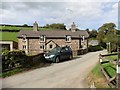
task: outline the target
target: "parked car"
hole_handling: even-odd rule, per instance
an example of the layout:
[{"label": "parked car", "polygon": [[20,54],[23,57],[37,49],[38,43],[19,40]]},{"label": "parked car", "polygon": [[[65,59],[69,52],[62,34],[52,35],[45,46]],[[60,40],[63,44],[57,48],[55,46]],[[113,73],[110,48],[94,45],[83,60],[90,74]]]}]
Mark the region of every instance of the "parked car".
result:
[{"label": "parked car", "polygon": [[68,46],[64,46],[66,47],[56,47],[52,49],[52,50],[47,53],[44,54],[45,59],[48,61],[56,62],[57,63],[63,60],[68,59],[72,59],[73,57],[71,48]]}]

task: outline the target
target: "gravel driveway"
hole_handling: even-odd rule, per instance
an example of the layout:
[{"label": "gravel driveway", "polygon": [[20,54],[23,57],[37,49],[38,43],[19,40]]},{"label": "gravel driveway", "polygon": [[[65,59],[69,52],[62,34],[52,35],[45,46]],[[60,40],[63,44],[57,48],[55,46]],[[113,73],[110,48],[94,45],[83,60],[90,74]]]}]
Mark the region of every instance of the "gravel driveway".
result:
[{"label": "gravel driveway", "polygon": [[73,60],[63,62],[59,63],[55,63],[50,66],[36,69],[34,70],[23,73],[18,74],[4,79],[3,80],[2,78],[3,88],[84,88],[88,87],[84,79],[85,79],[87,75],[95,65],[98,61],[98,55],[101,53],[106,53],[106,51],[105,50],[101,51],[88,53],[84,55],[78,56],[80,57]]}]

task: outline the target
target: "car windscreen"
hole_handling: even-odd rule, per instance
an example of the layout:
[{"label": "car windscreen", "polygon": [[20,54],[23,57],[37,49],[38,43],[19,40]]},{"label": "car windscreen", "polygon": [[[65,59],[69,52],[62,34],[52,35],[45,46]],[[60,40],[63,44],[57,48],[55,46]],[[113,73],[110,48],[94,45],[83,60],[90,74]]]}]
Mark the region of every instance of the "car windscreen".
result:
[{"label": "car windscreen", "polygon": [[60,52],[60,48],[54,48],[49,52]]}]

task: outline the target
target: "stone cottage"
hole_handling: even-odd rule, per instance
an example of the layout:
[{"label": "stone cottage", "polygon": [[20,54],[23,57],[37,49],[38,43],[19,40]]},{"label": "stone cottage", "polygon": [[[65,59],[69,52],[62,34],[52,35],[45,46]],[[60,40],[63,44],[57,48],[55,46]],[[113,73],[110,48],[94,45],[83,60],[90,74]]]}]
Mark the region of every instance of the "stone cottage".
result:
[{"label": "stone cottage", "polygon": [[81,50],[85,50],[87,53],[88,43],[88,38],[89,36],[87,32],[88,31],[82,30],[77,29],[75,23],[73,22],[72,26],[71,24],[71,29],[69,30],[39,30],[38,32],[38,25],[36,21],[33,25],[33,30],[21,30],[18,35],[18,46],[19,50],[24,50],[28,55],[28,53],[31,54],[37,54],[45,52],[43,51],[48,51],[52,49],[57,46],[66,46],[66,45],[71,47],[74,53],[75,51],[78,55],[80,53],[77,53]]}]

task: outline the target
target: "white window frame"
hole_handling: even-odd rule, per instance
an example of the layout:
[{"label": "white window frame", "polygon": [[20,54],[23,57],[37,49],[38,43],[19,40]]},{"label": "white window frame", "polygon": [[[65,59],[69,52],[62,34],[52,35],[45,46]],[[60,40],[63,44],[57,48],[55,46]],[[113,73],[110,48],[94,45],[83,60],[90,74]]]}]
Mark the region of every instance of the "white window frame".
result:
[{"label": "white window frame", "polygon": [[26,38],[27,35],[22,35],[22,41],[25,42],[26,42],[27,39]]},{"label": "white window frame", "polygon": [[84,42],[85,40],[85,36],[83,35],[81,36],[82,40],[80,41]]},{"label": "white window frame", "polygon": [[[53,45],[51,44],[50,43],[49,48],[52,49],[53,47]],[[50,47],[51,45],[52,47]]]},{"label": "white window frame", "polygon": [[22,45],[22,49],[25,50],[27,49],[27,46],[26,45]]},{"label": "white window frame", "polygon": [[66,39],[65,37],[66,42],[71,42],[71,35],[66,35]]},{"label": "white window frame", "polygon": [[[40,49],[44,50],[45,49],[45,45],[40,45]],[[41,47],[42,47],[42,48],[41,49]]]},{"label": "white window frame", "polygon": [[45,35],[40,35],[39,38],[40,42],[45,42]]}]

